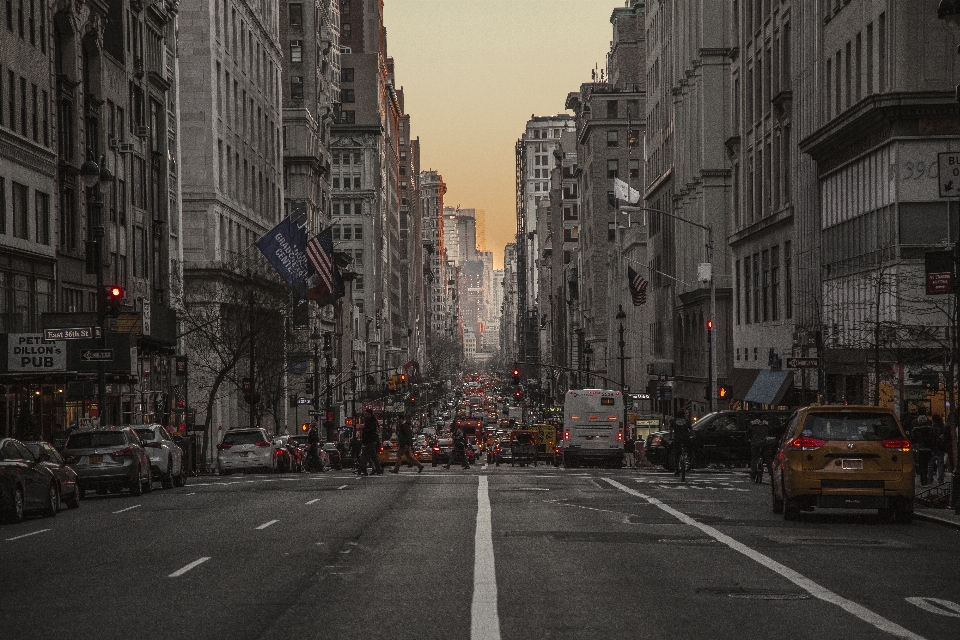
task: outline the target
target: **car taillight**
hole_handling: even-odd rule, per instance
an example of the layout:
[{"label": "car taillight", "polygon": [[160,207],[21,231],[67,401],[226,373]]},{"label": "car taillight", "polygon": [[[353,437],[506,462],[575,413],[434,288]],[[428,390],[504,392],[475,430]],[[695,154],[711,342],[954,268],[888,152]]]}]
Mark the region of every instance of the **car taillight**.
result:
[{"label": "car taillight", "polygon": [[617,436],[618,442],[622,442],[623,440],[623,433],[619,431]]},{"label": "car taillight", "polygon": [[233,445],[234,444],[228,443],[222,443],[218,445],[217,444],[217,449],[220,450],[226,450],[230,449]]},{"label": "car taillight", "polygon": [[570,439],[570,432],[569,430],[565,430],[564,432],[563,439],[567,441],[571,440]]},{"label": "car taillight", "polygon": [[881,446],[890,451],[909,452],[911,449],[911,443],[905,439],[888,439],[880,442]]},{"label": "car taillight", "polygon": [[434,448],[433,446],[433,451],[438,452],[440,451],[440,447],[439,446],[435,446]]},{"label": "car taillight", "polygon": [[127,457],[134,457],[135,455],[134,449],[131,447],[127,447],[127,448],[114,452],[110,455],[114,458]]},{"label": "car taillight", "polygon": [[789,443],[788,448],[798,450],[814,450],[825,445],[827,440],[815,438],[808,436],[799,436]]},{"label": "car taillight", "polygon": [[270,447],[271,443],[267,441],[262,441],[255,444],[256,447],[262,447],[260,448],[266,447]]}]

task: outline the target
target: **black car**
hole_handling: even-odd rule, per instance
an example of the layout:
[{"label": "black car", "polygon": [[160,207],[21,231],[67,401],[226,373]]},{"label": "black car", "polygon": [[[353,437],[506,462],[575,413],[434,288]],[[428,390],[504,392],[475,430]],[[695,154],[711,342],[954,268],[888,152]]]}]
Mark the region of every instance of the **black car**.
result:
[{"label": "black car", "polygon": [[[692,467],[703,467],[713,464],[720,464],[732,466],[747,466],[750,460],[750,441],[749,428],[752,421],[758,419],[765,420],[768,424],[767,445],[771,450],[783,433],[792,412],[787,410],[731,410],[714,412],[703,417],[693,424],[691,445]],[[646,441],[645,454],[649,463],[661,465],[670,470],[674,469],[671,435],[669,430],[652,433]]]},{"label": "black car", "polygon": [[60,499],[54,474],[23,443],[13,438],[0,439],[0,515],[6,522],[21,522],[27,512],[40,512],[47,516],[54,516],[58,512]]},{"label": "black car", "polygon": [[29,441],[23,443],[37,459],[41,463],[51,471],[56,479],[60,500],[72,509],[80,506],[78,478],[76,471],[65,462],[60,454],[51,443],[43,441]]}]

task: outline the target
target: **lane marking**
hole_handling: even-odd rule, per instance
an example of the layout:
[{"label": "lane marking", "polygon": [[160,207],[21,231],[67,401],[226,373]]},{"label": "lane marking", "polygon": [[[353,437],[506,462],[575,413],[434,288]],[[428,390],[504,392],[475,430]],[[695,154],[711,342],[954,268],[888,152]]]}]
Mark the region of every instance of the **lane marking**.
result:
[{"label": "lane marking", "polygon": [[143,506],[138,504],[139,505],[134,505],[114,512],[112,513],[117,514],[132,510]]},{"label": "lane marking", "polygon": [[167,577],[174,578],[179,577],[196,567],[205,562],[211,559],[209,557],[202,557],[197,560],[172,573]]},{"label": "lane marking", "polygon": [[267,522],[257,527],[256,526],[256,530],[262,530],[280,521],[275,519]]},{"label": "lane marking", "polygon": [[5,539],[8,541],[13,541],[24,538],[39,534],[51,530],[49,529],[42,529],[29,533]]},{"label": "lane marking", "polygon": [[603,480],[624,492],[647,501],[686,524],[694,527],[718,541],[787,579],[817,599],[833,604],[880,630],[899,638],[910,640],[926,640],[923,636],[918,635],[859,604],[836,594],[796,571],[743,544],[712,527],[698,521],[651,496],[645,495],[610,478],[603,478]]},{"label": "lane marking", "polygon": [[337,490],[341,490],[346,489],[350,486],[348,485],[343,485],[338,487],[337,486]]},{"label": "lane marking", "polygon": [[478,487],[478,506],[475,539],[474,588],[471,610],[471,640],[499,640],[501,636],[497,602],[497,591],[492,534],[492,523],[487,476],[480,476]]},{"label": "lane marking", "polygon": [[938,615],[950,617],[960,618],[960,605],[951,601],[937,598],[927,597],[906,597],[906,601],[924,610]]},{"label": "lane marking", "polygon": [[319,501],[320,500],[319,498],[315,498],[305,503],[307,505],[313,504]]}]

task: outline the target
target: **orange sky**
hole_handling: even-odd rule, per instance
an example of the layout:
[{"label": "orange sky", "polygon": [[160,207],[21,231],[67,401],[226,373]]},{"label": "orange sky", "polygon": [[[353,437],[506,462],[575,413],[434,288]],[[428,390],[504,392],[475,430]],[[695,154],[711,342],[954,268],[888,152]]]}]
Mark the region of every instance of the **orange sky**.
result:
[{"label": "orange sky", "polygon": [[516,230],[514,147],[531,115],[553,115],[564,112],[565,95],[591,79],[592,68],[604,68],[613,28],[609,21],[613,8],[626,5],[624,0],[384,0],[385,23],[388,35],[388,54],[395,59],[396,83],[404,88],[406,110],[411,116],[411,132],[421,142],[421,168],[439,171],[448,187],[445,205],[486,210],[486,249],[493,252],[496,269],[502,267],[504,245],[513,242]]}]

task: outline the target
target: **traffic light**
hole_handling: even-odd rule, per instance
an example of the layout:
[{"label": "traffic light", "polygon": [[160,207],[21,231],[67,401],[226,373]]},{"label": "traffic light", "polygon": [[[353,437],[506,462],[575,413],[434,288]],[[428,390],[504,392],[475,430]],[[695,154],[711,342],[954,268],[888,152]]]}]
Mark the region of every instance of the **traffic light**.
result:
[{"label": "traffic light", "polygon": [[404,374],[400,374],[400,382],[402,386],[406,387],[407,383],[407,376]]},{"label": "traffic light", "polygon": [[119,309],[126,297],[124,287],[117,285],[109,285],[104,288],[105,309],[111,313],[119,313]]},{"label": "traffic light", "polygon": [[418,400],[417,394],[413,393],[411,393],[409,399],[409,403],[411,406],[415,406],[417,404]]},{"label": "traffic light", "polygon": [[392,374],[389,378],[389,390],[392,391],[396,391],[397,389],[397,376]]},{"label": "traffic light", "polygon": [[288,402],[290,407],[296,407],[297,405],[297,395],[295,394],[291,394],[293,395],[289,395]]},{"label": "traffic light", "polygon": [[726,399],[729,393],[729,388],[724,385],[719,385],[717,389],[717,399]]},{"label": "traffic light", "polygon": [[514,392],[514,397],[518,400],[520,400],[522,398],[523,392],[520,390],[518,390]]},{"label": "traffic light", "polygon": [[303,434],[304,433],[308,432],[310,428],[310,424],[308,423],[304,423],[300,425],[300,430]]},{"label": "traffic light", "polygon": [[313,376],[308,376],[304,378],[305,386],[305,390],[308,394],[313,392]]},{"label": "traffic light", "polygon": [[512,371],[513,380],[515,384],[519,384],[520,382],[520,372],[519,368],[515,367]]}]

